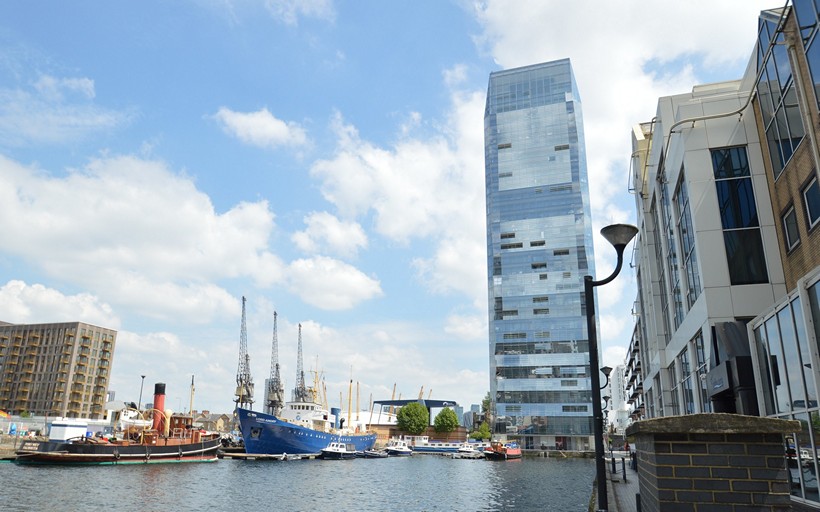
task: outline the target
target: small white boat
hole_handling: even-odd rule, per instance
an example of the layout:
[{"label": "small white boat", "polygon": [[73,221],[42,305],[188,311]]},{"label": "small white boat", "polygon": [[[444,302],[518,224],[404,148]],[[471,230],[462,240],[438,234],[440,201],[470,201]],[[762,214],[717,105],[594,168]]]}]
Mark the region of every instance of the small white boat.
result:
[{"label": "small white boat", "polygon": [[388,442],[384,449],[390,456],[409,456],[413,454],[413,452],[405,440],[397,438],[391,438]]},{"label": "small white boat", "polygon": [[321,450],[320,456],[324,459],[351,459],[356,457],[357,451],[354,445],[349,443],[331,442],[327,447]]},{"label": "small white boat", "polygon": [[387,451],[383,449],[379,450],[375,450],[366,450],[360,454],[365,458],[387,458],[389,455]]}]

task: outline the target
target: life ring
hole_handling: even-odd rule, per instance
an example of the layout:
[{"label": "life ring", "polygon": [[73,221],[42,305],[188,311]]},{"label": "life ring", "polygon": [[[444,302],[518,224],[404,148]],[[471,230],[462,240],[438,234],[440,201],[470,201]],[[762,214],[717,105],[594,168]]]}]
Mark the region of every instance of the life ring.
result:
[{"label": "life ring", "polygon": [[296,418],[297,422],[299,420],[301,420],[301,416],[299,415],[297,415]]}]

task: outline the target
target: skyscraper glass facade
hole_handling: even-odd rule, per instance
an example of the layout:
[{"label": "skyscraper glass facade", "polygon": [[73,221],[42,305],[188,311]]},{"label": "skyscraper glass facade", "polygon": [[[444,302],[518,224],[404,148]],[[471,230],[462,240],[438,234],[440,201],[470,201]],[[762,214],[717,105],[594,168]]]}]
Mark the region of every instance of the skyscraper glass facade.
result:
[{"label": "skyscraper glass facade", "polygon": [[485,112],[485,172],[486,184],[491,396],[495,412],[494,433],[518,437],[526,448],[556,447],[564,449],[586,449],[592,444],[591,397],[588,342],[586,329],[583,277],[594,272],[590,208],[580,99],[569,59],[491,73]]}]

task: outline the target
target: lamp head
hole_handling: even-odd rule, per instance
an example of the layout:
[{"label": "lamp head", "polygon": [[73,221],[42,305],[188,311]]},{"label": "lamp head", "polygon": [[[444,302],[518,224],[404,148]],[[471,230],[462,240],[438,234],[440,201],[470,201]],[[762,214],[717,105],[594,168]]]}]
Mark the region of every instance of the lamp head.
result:
[{"label": "lamp head", "polygon": [[627,224],[612,224],[601,229],[601,235],[612,245],[617,249],[622,250],[635,236],[639,232],[638,228],[633,225]]},{"label": "lamp head", "polygon": [[607,378],[609,377],[612,371],[612,368],[608,366],[605,366],[600,369],[600,370]]}]

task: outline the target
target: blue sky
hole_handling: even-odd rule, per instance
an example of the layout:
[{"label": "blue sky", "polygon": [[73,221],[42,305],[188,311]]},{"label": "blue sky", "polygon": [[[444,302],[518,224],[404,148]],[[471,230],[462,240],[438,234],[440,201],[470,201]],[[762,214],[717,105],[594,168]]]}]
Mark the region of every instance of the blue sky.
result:
[{"label": "blue sky", "polygon": [[[321,370],[334,405],[351,378],[359,383],[361,401],[389,398],[394,384],[403,397],[426,396],[478,404],[489,388],[483,159],[483,111],[488,75],[492,71],[570,57],[583,103],[598,273],[608,275],[614,264],[614,252],[596,232],[611,222],[634,222],[634,200],[627,190],[631,126],[653,118],[658,96],[690,91],[693,84],[740,78],[752,53],[759,10],[783,5],[759,0],[660,2],[463,1],[201,0],[122,2],[50,1],[0,3],[0,320],[18,323],[83,321],[119,330],[110,386],[121,400],[137,400],[142,374],[146,375],[145,398],[155,382],[167,382],[171,407],[186,408],[191,374],[197,377],[196,410],[231,411],[238,360],[241,296],[247,297],[248,344],[259,409],[270,368],[273,310],[277,311],[280,362],[287,389],[295,383],[297,325],[301,322],[306,370]],[[618,280],[598,290],[604,363],[621,363],[631,335],[635,280],[627,267]]]}]

